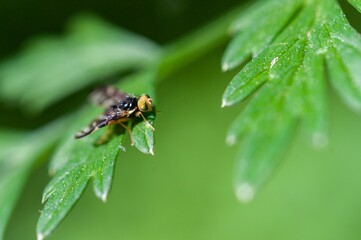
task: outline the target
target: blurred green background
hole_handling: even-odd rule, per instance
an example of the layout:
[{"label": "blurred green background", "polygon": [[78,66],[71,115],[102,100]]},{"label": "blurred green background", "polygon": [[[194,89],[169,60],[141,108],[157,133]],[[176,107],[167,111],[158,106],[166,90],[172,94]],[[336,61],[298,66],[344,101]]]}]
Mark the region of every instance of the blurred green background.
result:
[{"label": "blurred green background", "polygon": [[[155,157],[145,156],[129,146],[126,153],[120,152],[112,192],[106,205],[96,199],[90,187],[71,213],[49,239],[78,239],[173,240],[193,239],[210,240],[221,239],[232,240],[247,239],[258,240],[269,239],[318,240],[361,239],[361,193],[360,189],[361,171],[361,118],[347,109],[329,88],[329,100],[331,125],[329,146],[322,150],[313,150],[301,136],[296,134],[295,140],[286,154],[280,166],[267,184],[250,204],[240,204],[235,198],[232,186],[234,159],[236,149],[225,146],[225,136],[227,128],[242,108],[242,104],[228,109],[220,109],[220,101],[223,91],[234,73],[221,73],[219,64],[223,47],[194,62],[162,82],[157,89],[157,106],[161,111],[157,119]],[[216,17],[232,7],[238,1],[207,2],[203,1],[195,2],[184,0],[173,1],[169,0],[108,2],[34,1],[2,1],[0,9],[1,27],[7,34],[0,38],[2,59],[15,51],[24,39],[38,33],[59,31],[68,17],[79,11],[90,10],[118,25],[146,36],[160,43],[166,43]],[[9,224],[5,239],[35,239],[35,228],[41,205],[41,194],[48,181],[46,165],[35,170],[27,184]],[[351,19],[360,19],[352,9],[349,13]],[[35,119],[33,125],[40,124]]]}]

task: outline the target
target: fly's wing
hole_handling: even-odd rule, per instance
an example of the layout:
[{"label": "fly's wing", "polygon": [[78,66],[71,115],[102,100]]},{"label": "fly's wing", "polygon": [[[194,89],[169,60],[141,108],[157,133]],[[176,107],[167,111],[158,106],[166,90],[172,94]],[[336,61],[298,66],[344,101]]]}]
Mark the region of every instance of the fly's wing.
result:
[{"label": "fly's wing", "polygon": [[109,124],[110,121],[108,117],[102,115],[100,118],[94,120],[84,129],[78,132],[75,136],[76,139],[82,138],[90,134],[98,129],[103,127]]},{"label": "fly's wing", "polygon": [[129,95],[125,93],[118,91],[115,87],[111,86],[102,86],[97,89],[90,94],[90,101],[96,105],[99,105],[108,108],[124,99]]},{"label": "fly's wing", "polygon": [[75,138],[79,139],[80,138],[87,136],[98,129],[106,126],[114,119],[114,115],[101,115],[100,117],[92,121],[87,127],[75,134]]},{"label": "fly's wing", "polygon": [[104,113],[96,119],[91,122],[86,128],[78,132],[75,136],[76,139],[82,138],[101,128],[117,121],[117,120],[126,116],[126,112],[124,111],[114,111],[113,109],[109,108],[104,112]]},{"label": "fly's wing", "polygon": [[90,94],[90,101],[95,104],[105,107],[105,112],[100,116],[96,119],[91,122],[86,128],[78,132],[75,136],[76,139],[82,138],[90,134],[98,129],[110,124],[118,119],[126,116],[127,112],[122,110],[117,107],[118,103],[130,96],[125,93],[118,91],[115,87],[111,86],[104,86],[97,89]]}]

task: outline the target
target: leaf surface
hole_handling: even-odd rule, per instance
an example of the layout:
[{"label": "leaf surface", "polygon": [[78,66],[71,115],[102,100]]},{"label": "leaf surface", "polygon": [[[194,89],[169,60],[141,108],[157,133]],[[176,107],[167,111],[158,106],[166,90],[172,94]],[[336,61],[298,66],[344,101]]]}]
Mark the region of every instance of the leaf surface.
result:
[{"label": "leaf surface", "polygon": [[[249,201],[276,168],[286,147],[289,143],[296,128],[300,125],[303,131],[312,144],[316,146],[324,146],[327,142],[328,117],[327,100],[325,89],[325,71],[329,72],[331,82],[335,89],[350,107],[357,111],[361,110],[361,71],[359,65],[361,61],[361,37],[349,24],[336,1],[301,1],[271,0],[260,1],[261,7],[252,9],[249,18],[246,14],[240,18],[240,22],[235,22],[238,30],[224,55],[223,64],[224,69],[232,68],[244,62],[249,54],[255,55],[232,80],[224,92],[222,106],[229,106],[244,100],[257,90],[247,106],[229,129],[227,140],[230,144],[234,144],[237,140],[241,140],[241,147],[237,156],[237,161],[235,173],[235,189],[237,197],[242,201]],[[274,30],[269,28],[274,19],[281,19]],[[267,22],[265,16],[273,16]],[[246,22],[252,20],[252,24]]]}]

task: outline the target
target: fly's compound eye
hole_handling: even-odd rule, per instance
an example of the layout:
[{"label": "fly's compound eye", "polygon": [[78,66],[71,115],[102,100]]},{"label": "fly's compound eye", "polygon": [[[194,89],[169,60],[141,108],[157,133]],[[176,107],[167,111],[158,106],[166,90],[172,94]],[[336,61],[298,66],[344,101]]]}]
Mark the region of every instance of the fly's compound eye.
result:
[{"label": "fly's compound eye", "polygon": [[138,105],[139,110],[143,112],[147,112],[152,111],[153,107],[152,100],[149,95],[143,94],[145,95],[143,95],[139,97],[137,105]]}]

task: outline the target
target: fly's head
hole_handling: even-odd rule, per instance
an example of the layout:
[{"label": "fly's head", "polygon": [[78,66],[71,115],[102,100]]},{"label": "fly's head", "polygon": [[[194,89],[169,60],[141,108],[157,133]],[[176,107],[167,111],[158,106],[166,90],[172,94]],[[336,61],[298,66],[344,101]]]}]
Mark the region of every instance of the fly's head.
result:
[{"label": "fly's head", "polygon": [[140,96],[137,103],[138,109],[142,112],[149,112],[153,110],[153,106],[152,99],[149,95],[145,94],[144,94]]}]

